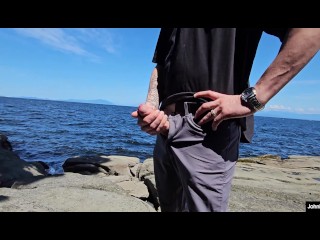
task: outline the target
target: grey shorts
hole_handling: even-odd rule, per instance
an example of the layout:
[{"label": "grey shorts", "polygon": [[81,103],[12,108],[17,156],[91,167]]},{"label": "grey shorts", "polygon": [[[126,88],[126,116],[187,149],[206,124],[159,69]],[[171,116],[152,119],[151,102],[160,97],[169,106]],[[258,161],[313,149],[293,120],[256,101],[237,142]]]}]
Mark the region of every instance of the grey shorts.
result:
[{"label": "grey shorts", "polygon": [[192,112],[185,115],[178,114],[169,116],[170,127],[168,136],[158,135],[154,151],[154,166],[156,182],[162,212],[200,212],[227,211],[229,195],[236,162],[239,154],[240,132],[240,127],[237,121],[233,119],[223,121],[215,132],[211,130],[211,123],[206,124],[206,126],[200,127],[195,121]]}]

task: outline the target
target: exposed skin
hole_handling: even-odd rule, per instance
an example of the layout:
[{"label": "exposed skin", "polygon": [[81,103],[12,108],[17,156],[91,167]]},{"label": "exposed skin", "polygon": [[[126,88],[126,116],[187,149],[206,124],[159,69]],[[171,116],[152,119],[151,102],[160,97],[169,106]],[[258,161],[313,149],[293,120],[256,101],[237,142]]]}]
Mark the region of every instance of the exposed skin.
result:
[{"label": "exposed skin", "polygon": [[[284,87],[295,76],[300,72],[320,49],[320,28],[291,28],[284,40],[279,53],[257,82],[255,86],[257,94],[257,99],[264,105]],[[208,90],[195,93],[193,97],[200,98],[210,98],[212,101],[202,104],[196,112],[194,117],[196,118],[209,111],[198,123],[200,125],[212,120],[212,129],[216,130],[219,124],[224,120],[232,118],[238,118],[253,115],[255,111],[246,106],[241,99],[240,95],[228,95]],[[169,127],[169,123],[165,114],[157,109],[159,105],[159,99],[157,89],[157,81],[158,71],[162,71],[158,65],[153,72],[150,81],[148,95],[146,103],[140,105],[137,111],[133,112],[132,116],[138,119],[138,124],[142,130],[152,135],[160,133],[167,135]],[[213,109],[213,114],[209,113]]]},{"label": "exposed skin", "polygon": [[147,97],[146,102],[149,103],[154,106],[155,109],[158,109],[159,105],[159,95],[157,87],[158,86],[158,82],[159,72],[161,71],[161,67],[157,66],[156,66],[153,71],[151,75],[149,86],[148,94]]},{"label": "exposed skin", "polygon": [[159,99],[158,88],[157,90],[159,72],[161,71],[161,66],[156,66],[153,71],[150,78],[149,88],[146,103],[139,105],[138,109],[131,114],[133,118],[134,117],[138,119],[138,124],[141,128],[141,130],[151,135],[162,134],[167,135],[169,128],[169,123],[167,120],[168,116],[162,111],[158,111],[159,103]]}]

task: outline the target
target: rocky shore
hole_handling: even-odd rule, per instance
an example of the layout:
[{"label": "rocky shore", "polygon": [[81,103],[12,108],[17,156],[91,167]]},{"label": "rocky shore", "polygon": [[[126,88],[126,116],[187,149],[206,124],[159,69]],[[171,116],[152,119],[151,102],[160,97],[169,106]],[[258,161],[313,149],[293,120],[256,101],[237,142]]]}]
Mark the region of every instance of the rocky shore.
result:
[{"label": "rocky shore", "polygon": [[261,157],[239,159],[234,177],[229,207],[231,211],[280,212],[305,212],[306,201],[320,201],[320,156],[291,156],[287,159],[281,160],[279,156],[266,155]]},{"label": "rocky shore", "polygon": [[[48,175],[46,163],[24,161],[12,151],[11,144],[9,148],[7,137],[0,134],[0,212],[28,211],[57,212],[83,212],[87,211],[102,212],[161,212],[155,185],[152,159],[148,159],[141,163],[138,158],[122,156],[79,156],[67,159],[63,164],[64,174],[60,175]],[[320,156],[291,156],[283,161],[279,156],[268,155],[251,158],[243,158],[238,161],[234,178],[229,206],[229,212],[305,212],[305,201],[320,201]]]}]

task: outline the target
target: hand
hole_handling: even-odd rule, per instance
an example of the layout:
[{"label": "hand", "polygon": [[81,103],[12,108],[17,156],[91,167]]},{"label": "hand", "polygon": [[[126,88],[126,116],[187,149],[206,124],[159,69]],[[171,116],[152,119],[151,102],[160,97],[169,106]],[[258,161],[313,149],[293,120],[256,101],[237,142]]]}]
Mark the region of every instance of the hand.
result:
[{"label": "hand", "polygon": [[164,135],[167,135],[169,130],[169,122],[167,121],[168,117],[163,111],[160,111],[148,102],[144,104],[140,104],[137,110],[132,113],[132,117],[138,118],[138,123],[137,123],[141,128],[142,131],[146,132],[151,135],[155,135],[160,133]]},{"label": "hand", "polygon": [[212,129],[215,131],[220,123],[224,120],[232,118],[237,118],[251,115],[255,112],[248,107],[242,104],[241,97],[240,95],[229,95],[223,94],[209,90],[195,93],[194,96],[196,98],[207,98],[212,99],[212,101],[202,104],[198,109],[195,114],[195,118],[197,118],[206,112],[209,112],[197,123],[201,125],[210,121],[213,120],[212,125]]}]

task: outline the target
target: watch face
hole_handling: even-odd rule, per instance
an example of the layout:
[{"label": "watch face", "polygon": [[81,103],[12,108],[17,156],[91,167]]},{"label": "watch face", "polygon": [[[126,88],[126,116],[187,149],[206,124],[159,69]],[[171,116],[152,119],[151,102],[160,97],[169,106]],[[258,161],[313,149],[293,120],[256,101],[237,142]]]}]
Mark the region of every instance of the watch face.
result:
[{"label": "watch face", "polygon": [[245,101],[247,101],[250,96],[252,96],[252,94],[254,94],[252,90],[252,88],[247,88],[247,89],[243,91],[242,95],[242,99]]},{"label": "watch face", "polygon": [[257,111],[262,110],[264,108],[264,104],[263,106],[257,99],[256,96],[256,92],[254,88],[252,87],[250,87],[243,91],[242,95],[241,93],[241,98],[246,102],[249,104],[250,108],[251,108]]}]

